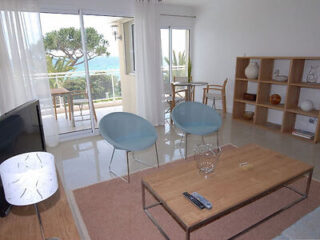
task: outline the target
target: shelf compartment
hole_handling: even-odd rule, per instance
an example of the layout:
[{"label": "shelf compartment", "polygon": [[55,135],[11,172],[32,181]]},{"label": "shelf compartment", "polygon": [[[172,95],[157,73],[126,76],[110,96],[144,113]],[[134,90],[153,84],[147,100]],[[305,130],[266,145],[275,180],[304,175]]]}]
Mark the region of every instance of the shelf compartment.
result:
[{"label": "shelf compartment", "polygon": [[294,135],[291,133],[287,132],[284,134],[287,134],[298,139],[312,143],[316,143],[314,139],[309,139],[302,137]]},{"label": "shelf compartment", "polygon": [[285,111],[288,111],[289,112],[298,114],[307,116],[316,118],[320,115],[319,114],[320,111],[318,110],[313,110],[309,112],[306,112],[297,107],[295,108],[290,108]]},{"label": "shelf compartment", "polygon": [[256,101],[253,101],[241,99],[235,99],[234,101],[241,103],[251,104],[252,105],[256,105]]},{"label": "shelf compartment", "polygon": [[253,122],[253,118],[252,120],[247,120],[241,117],[239,118],[234,118],[235,120],[250,124],[254,123]]},{"label": "shelf compartment", "polygon": [[267,122],[263,124],[257,124],[261,127],[267,128],[274,131],[279,131],[281,130],[281,126],[282,125],[269,122]]},{"label": "shelf compartment", "polygon": [[298,87],[307,88],[313,88],[320,89],[320,84],[318,83],[312,83],[303,82],[299,83],[290,83],[290,85]]},{"label": "shelf compartment", "polygon": [[284,104],[273,105],[273,104],[265,102],[266,103],[259,103],[256,105],[263,107],[269,108],[282,111],[284,110]]}]

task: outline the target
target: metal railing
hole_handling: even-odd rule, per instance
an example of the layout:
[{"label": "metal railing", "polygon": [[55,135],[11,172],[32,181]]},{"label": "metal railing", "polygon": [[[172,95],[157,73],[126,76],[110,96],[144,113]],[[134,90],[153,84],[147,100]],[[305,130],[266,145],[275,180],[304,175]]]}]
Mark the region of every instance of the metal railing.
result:
[{"label": "metal railing", "polygon": [[[111,101],[116,102],[114,101],[122,99],[122,93],[120,89],[120,93],[117,97],[116,94],[115,87],[117,81],[119,85],[120,79],[120,70],[118,69],[111,69],[109,70],[98,70],[90,71],[90,76],[110,76],[111,84],[111,91],[107,91],[105,92],[106,96],[103,98],[97,98],[93,100],[94,102],[105,101]],[[66,80],[74,79],[76,81],[77,78],[85,78],[85,71],[77,71],[75,72],[67,72],[45,73],[40,73],[35,75],[36,78],[41,79],[46,79],[49,81],[53,79],[54,83],[57,88],[64,87],[63,84],[64,84]],[[60,107],[64,107],[64,103],[60,97],[58,103]],[[84,89],[79,89],[82,90],[86,90]]]}]

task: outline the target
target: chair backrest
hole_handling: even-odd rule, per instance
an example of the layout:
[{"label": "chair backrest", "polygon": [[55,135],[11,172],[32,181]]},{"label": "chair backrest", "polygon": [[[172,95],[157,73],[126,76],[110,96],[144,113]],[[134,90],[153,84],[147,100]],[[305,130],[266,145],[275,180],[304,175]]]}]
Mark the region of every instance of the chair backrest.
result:
[{"label": "chair backrest", "polygon": [[172,87],[170,82],[168,81],[164,81],[164,93],[170,95],[172,95]]},{"label": "chair backrest", "polygon": [[199,125],[212,124],[216,125],[216,126],[218,130],[221,126],[222,122],[221,117],[214,109],[204,104],[197,102],[184,102],[179,104],[173,109],[172,114],[172,118],[175,123],[178,127],[183,129],[185,125]]},{"label": "chair backrest", "polygon": [[125,112],[114,112],[104,116],[99,123],[99,127],[100,133],[111,145],[117,146],[120,142],[124,141],[129,138],[136,138],[148,136],[157,136],[155,128],[145,119],[137,115],[131,113]]},{"label": "chair backrest", "polygon": [[225,90],[228,80],[228,79],[227,77],[224,81],[223,86],[223,90]]},{"label": "chair backrest", "polygon": [[188,77],[182,77],[174,76],[174,77],[173,81],[176,82],[188,82]]}]

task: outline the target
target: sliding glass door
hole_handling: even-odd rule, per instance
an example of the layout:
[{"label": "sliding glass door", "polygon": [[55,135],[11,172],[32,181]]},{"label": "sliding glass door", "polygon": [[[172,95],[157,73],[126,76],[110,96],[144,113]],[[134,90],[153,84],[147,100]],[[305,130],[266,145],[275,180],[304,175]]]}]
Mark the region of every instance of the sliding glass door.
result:
[{"label": "sliding glass door", "polygon": [[91,129],[91,116],[88,111],[89,107],[86,91],[86,83],[85,72],[84,55],[82,47],[81,27],[80,20],[78,15],[64,14],[54,14],[44,13],[40,15],[41,21],[44,45],[46,53],[47,68],[49,77],[49,81],[56,119],[58,126],[59,134],[69,133],[75,131]]},{"label": "sliding glass door", "polygon": [[175,76],[184,77],[188,77],[188,64],[190,53],[190,29],[184,29],[166,28],[161,30],[161,36],[162,58],[162,74],[164,82],[172,82]]},{"label": "sliding glass door", "polygon": [[120,60],[126,56],[119,49],[122,40],[122,34],[119,29],[122,29],[122,25],[128,18],[87,15],[83,15],[80,11],[79,15],[42,13],[41,18],[43,36],[49,75],[49,81],[59,129],[59,134],[69,133],[78,131],[87,130],[94,132],[98,127],[99,120],[105,115],[111,112],[118,111],[122,111],[122,99],[120,77],[120,63],[125,61]]}]

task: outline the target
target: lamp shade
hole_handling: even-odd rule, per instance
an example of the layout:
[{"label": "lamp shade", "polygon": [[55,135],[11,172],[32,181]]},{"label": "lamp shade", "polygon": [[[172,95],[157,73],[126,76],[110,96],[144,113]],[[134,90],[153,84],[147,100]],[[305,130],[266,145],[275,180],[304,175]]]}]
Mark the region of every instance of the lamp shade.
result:
[{"label": "lamp shade", "polygon": [[54,156],[52,154],[45,152],[31,152],[14,156],[3,162],[0,166],[0,172],[5,194],[5,197],[8,202],[13,205],[22,206],[40,202],[52,196],[58,190],[58,184],[54,160]]}]

